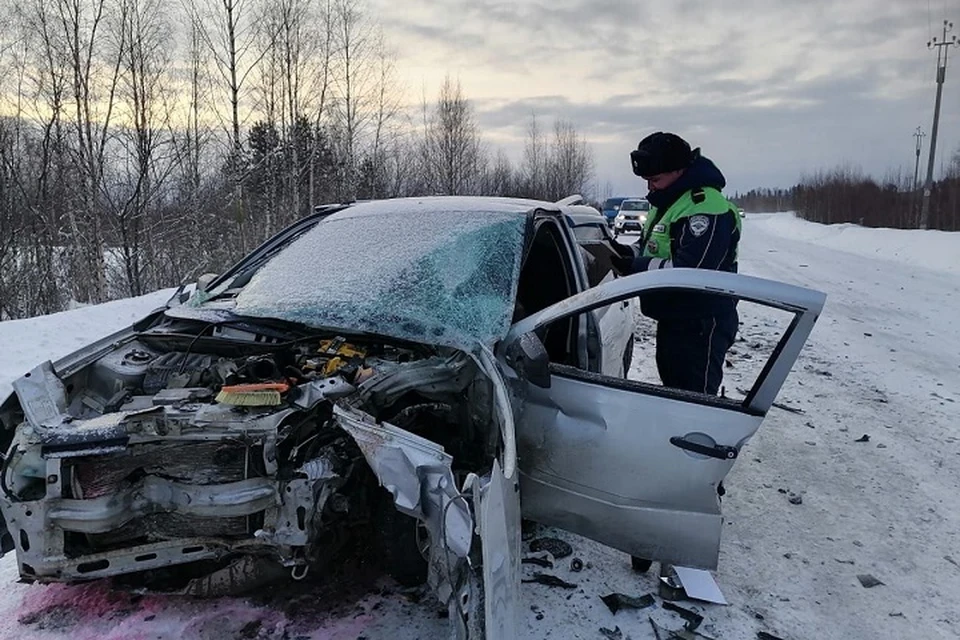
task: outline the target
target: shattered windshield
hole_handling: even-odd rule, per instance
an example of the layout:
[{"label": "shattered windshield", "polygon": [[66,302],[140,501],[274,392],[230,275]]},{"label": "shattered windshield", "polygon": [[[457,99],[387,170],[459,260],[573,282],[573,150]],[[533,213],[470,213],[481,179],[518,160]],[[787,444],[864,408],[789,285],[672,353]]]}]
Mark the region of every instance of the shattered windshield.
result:
[{"label": "shattered windshield", "polygon": [[334,327],[441,345],[470,349],[478,341],[489,344],[505,335],[510,324],[522,254],[525,217],[516,213],[477,211],[445,211],[430,209],[422,211],[352,215],[349,210],[323,221],[271,258],[250,280],[237,295],[233,312],[239,315],[286,320],[318,328]]}]

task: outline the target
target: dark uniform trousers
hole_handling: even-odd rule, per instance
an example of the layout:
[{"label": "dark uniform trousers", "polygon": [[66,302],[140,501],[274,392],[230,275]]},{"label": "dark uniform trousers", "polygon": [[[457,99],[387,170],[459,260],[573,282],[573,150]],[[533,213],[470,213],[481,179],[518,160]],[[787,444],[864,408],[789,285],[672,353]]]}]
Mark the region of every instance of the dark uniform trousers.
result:
[{"label": "dark uniform trousers", "polygon": [[722,383],[725,354],[735,340],[739,322],[737,312],[733,310],[719,315],[701,318],[688,318],[659,320],[657,328],[656,361],[663,386],[716,395]]}]

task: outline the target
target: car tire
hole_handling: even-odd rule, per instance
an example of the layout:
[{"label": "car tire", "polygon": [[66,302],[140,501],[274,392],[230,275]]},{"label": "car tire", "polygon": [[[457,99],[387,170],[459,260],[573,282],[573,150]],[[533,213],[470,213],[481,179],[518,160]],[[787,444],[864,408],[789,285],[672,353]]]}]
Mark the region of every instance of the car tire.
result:
[{"label": "car tire", "polygon": [[381,561],[383,570],[404,587],[418,586],[426,581],[428,564],[425,556],[429,546],[429,540],[423,537],[429,535],[418,519],[399,512],[396,508],[389,493],[384,491],[384,497],[380,499],[374,514]]},{"label": "car tire", "polygon": [[631,556],[631,566],[634,572],[641,573],[645,573],[651,568],[653,560],[642,558],[635,556]]},{"label": "car tire", "polygon": [[623,354],[623,377],[627,378],[632,364],[633,354],[635,342],[635,338],[631,334]]}]

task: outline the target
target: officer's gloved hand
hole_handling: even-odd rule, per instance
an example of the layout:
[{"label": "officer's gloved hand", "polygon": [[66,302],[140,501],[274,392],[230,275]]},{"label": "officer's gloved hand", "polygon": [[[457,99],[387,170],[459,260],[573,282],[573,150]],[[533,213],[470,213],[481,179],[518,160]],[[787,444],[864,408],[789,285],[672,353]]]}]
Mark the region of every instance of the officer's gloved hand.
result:
[{"label": "officer's gloved hand", "polygon": [[633,244],[623,244],[614,241],[611,244],[616,253],[611,259],[612,265],[620,275],[628,275],[633,273],[633,264],[635,260],[639,255],[638,248]]}]

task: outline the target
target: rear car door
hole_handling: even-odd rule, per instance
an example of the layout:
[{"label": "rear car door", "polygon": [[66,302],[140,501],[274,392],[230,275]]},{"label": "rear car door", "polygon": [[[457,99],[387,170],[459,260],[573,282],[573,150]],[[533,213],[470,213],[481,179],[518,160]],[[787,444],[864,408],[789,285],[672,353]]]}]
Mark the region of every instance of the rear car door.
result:
[{"label": "rear car door", "polygon": [[[592,312],[593,321],[588,323],[588,350],[597,369],[601,374],[622,377],[626,376],[632,349],[633,318],[637,310],[633,299],[628,299],[613,305],[600,307]],[[581,249],[588,285],[592,287],[608,282],[620,277],[614,269],[611,260],[615,252],[612,243],[616,241],[600,215],[566,214],[567,224],[573,231],[577,244]]]},{"label": "rear car door", "polygon": [[[604,283],[547,308],[515,324],[499,350],[504,368],[524,401],[516,426],[523,516],[533,520],[562,528],[637,556],[687,566],[714,569],[717,563],[722,522],[718,488],[738,457],[741,448],[758,429],[813,328],[826,298],[821,292],[746,276],[693,269],[672,269],[638,274]],[[548,380],[533,384],[517,372],[528,365],[517,362],[511,345],[557,320],[649,293],[666,290],[686,290],[726,295],[788,312],[793,317],[755,382],[742,401],[690,393],[550,363]]]}]

